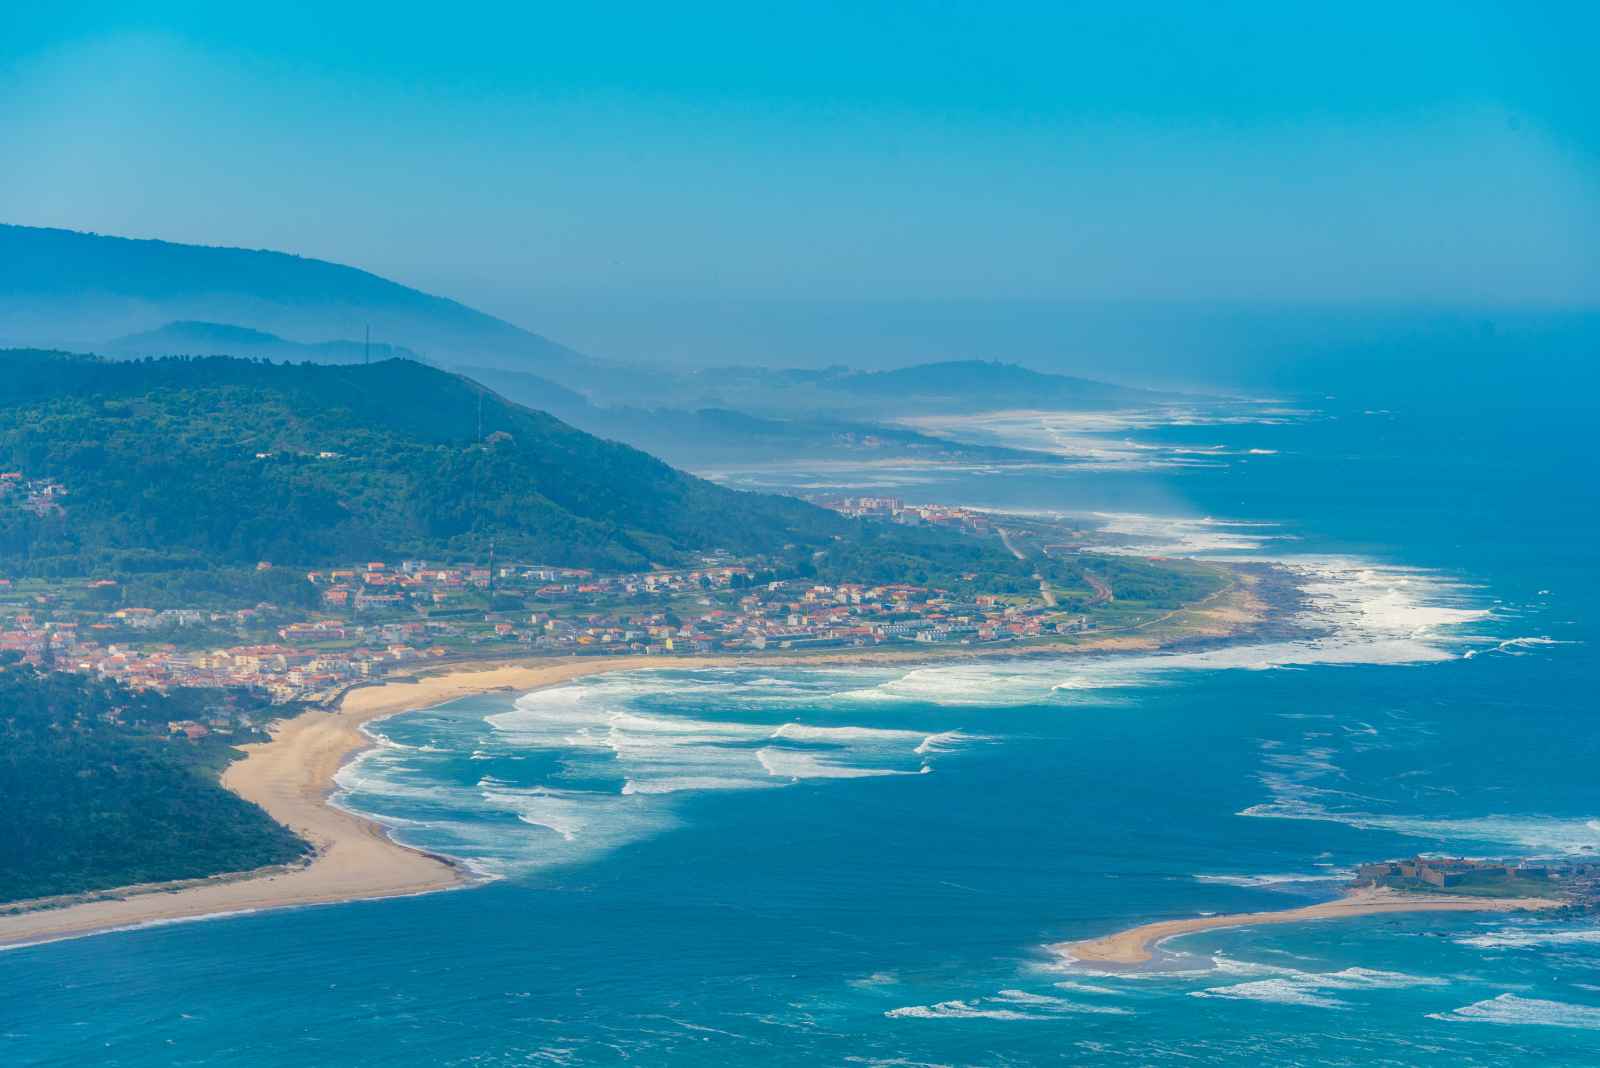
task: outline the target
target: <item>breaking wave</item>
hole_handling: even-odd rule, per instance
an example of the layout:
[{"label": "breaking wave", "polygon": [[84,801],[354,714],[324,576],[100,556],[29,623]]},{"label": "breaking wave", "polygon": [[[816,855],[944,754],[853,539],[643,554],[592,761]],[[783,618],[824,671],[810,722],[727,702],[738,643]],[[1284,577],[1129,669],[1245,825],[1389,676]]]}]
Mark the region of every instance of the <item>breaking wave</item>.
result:
[{"label": "breaking wave", "polygon": [[965,1000],[950,1000],[927,1005],[906,1006],[888,1010],[883,1014],[890,1019],[1033,1021],[1046,1020],[1077,1014],[1130,1015],[1132,1010],[1118,1006],[1079,1002],[1064,998],[1008,988],[993,995]]},{"label": "breaking wave", "polygon": [[[677,826],[677,801],[706,792],[768,790],[804,783],[928,775],[937,763],[989,739],[956,729],[921,730],[856,722],[827,722],[827,694],[861,680],[859,672],[825,672],[784,679],[722,671],[599,676],[522,696],[509,707],[480,716],[437,715],[427,724],[431,735],[457,734],[458,745],[379,745],[340,772],[341,800],[383,822],[405,843],[458,857],[482,873],[500,876],[583,860]],[[790,708],[806,717],[773,721]]]},{"label": "breaking wave", "polygon": [[1535,1025],[1587,1030],[1600,1030],[1600,1007],[1524,997],[1511,993],[1503,993],[1494,998],[1474,1003],[1448,1012],[1429,1014],[1430,1019],[1452,1022],[1473,1022],[1509,1025]]},{"label": "breaking wave", "polygon": [[1190,997],[1246,1000],[1330,1009],[1350,1008],[1350,1002],[1335,995],[1342,992],[1444,985],[1447,980],[1351,966],[1340,971],[1323,973],[1299,971],[1291,969],[1269,969],[1278,973],[1272,977],[1189,992]]},{"label": "breaking wave", "polygon": [[1454,940],[1459,944],[1477,948],[1494,950],[1531,948],[1549,946],[1590,945],[1600,946],[1600,927],[1569,929],[1555,929],[1526,926],[1514,926]]}]

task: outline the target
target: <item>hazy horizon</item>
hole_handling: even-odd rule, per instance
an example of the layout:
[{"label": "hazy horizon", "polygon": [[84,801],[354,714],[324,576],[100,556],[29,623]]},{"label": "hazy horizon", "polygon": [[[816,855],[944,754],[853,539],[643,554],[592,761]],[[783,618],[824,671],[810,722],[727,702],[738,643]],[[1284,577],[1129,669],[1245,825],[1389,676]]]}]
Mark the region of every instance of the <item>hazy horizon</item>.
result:
[{"label": "hazy horizon", "polygon": [[[968,355],[1040,359],[1054,342],[961,308],[1136,305],[1585,309],[1600,302],[1600,121],[1584,103],[1600,95],[1583,43],[1599,28],[1592,9],[1485,4],[1347,8],[1321,16],[1252,3],[1142,17],[1055,4],[908,16],[884,9],[819,8],[800,21],[738,10],[498,13],[447,25],[364,4],[331,12],[290,4],[265,22],[193,4],[83,5],[70,14],[8,12],[0,47],[0,146],[13,165],[0,194],[0,219],[193,243],[276,249],[353,265],[477,306],[572,345],[617,358],[762,362],[764,350],[815,363],[803,345],[840,345],[839,362],[879,362],[876,347],[951,327]],[[827,309],[878,309],[847,328],[829,325]],[[728,309],[729,323],[694,325],[694,308]],[[911,324],[906,308],[934,311]]]}]

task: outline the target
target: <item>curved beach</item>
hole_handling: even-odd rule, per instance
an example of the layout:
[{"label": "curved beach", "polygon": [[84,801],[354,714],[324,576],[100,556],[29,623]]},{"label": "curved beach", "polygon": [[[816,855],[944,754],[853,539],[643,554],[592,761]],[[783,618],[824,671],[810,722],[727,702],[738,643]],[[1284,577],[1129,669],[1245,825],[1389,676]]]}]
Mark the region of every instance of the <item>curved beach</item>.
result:
[{"label": "curved beach", "polygon": [[1120,965],[1135,965],[1151,961],[1156,945],[1168,939],[1205,930],[1338,919],[1377,914],[1417,912],[1496,912],[1538,910],[1561,907],[1565,902],[1543,898],[1481,898],[1407,893],[1377,888],[1352,890],[1338,900],[1285,910],[1218,915],[1150,923],[1096,939],[1049,945],[1047,949],[1080,962]]},{"label": "curved beach", "polygon": [[1106,634],[1068,644],[1045,642],[994,648],[856,649],[682,658],[655,656],[570,657],[517,663],[464,665],[418,678],[378,682],[347,692],[336,711],[312,710],[273,725],[269,742],[241,746],[247,755],[227,768],[220,782],[311,842],[317,852],[306,865],[222,874],[206,879],[115,888],[65,899],[0,905],[0,949],[145,925],[190,920],[242,912],[427,893],[470,884],[470,877],[447,860],[395,843],[380,825],[329,804],[339,768],[373,742],[361,727],[386,716],[429,707],[464,696],[495,691],[527,692],[599,673],[646,669],[696,669],[757,664],[885,664],[970,659],[1151,651],[1177,640],[1223,640],[1263,621],[1269,613],[1247,581],[1159,619],[1170,633]]},{"label": "curved beach", "polygon": [[528,691],[597,672],[661,666],[659,658],[582,658],[544,664],[459,670],[413,680],[356,689],[345,696],[337,711],[312,710],[273,726],[271,741],[241,747],[247,755],[226,769],[221,783],[310,841],[317,851],[309,864],[183,882],[124,888],[80,901],[0,915],[0,946],[26,945],[136,926],[258,910],[408,895],[449,889],[468,883],[467,875],[445,860],[395,843],[380,825],[326,803],[335,789],[334,777],[347,760],[372,743],[361,727],[376,719],[473,694],[501,690]]}]

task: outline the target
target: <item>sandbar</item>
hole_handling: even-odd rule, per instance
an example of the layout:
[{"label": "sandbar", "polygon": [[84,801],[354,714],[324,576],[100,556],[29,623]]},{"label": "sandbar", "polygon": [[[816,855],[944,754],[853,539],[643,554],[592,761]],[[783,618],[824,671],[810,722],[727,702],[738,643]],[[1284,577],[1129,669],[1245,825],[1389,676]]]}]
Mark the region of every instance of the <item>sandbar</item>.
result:
[{"label": "sandbar", "polygon": [[1207,916],[1148,923],[1100,938],[1050,945],[1046,949],[1079,962],[1134,966],[1151,961],[1156,944],[1174,937],[1206,930],[1339,919],[1376,914],[1419,912],[1493,912],[1539,910],[1563,907],[1567,902],[1544,898],[1490,898],[1415,893],[1376,888],[1354,889],[1337,900],[1284,910]]}]

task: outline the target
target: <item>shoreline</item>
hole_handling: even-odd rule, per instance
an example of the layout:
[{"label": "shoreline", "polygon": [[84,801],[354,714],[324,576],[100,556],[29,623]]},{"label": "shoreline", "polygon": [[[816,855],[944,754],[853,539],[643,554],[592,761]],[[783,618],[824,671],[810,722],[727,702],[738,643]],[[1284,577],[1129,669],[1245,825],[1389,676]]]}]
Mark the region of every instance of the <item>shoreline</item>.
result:
[{"label": "shoreline", "polygon": [[220,783],[306,839],[316,850],[307,864],[223,874],[209,878],[110,889],[89,894],[10,904],[21,911],[0,915],[0,950],[135,928],[277,909],[406,896],[463,888],[479,881],[450,860],[396,843],[382,825],[330,803],[340,768],[376,742],[362,728],[388,716],[429,707],[461,697],[500,690],[532,691],[595,673],[675,665],[656,657],[596,658],[491,667],[469,666],[435,675],[358,687],[345,694],[336,711],[312,709],[272,725],[270,741],[241,746],[247,755],[225,769]]},{"label": "shoreline", "polygon": [[869,648],[781,651],[705,656],[598,656],[467,662],[440,667],[437,673],[358,685],[341,695],[337,709],[314,708],[272,725],[270,741],[240,746],[246,755],[228,766],[219,782],[310,842],[315,852],[306,864],[219,874],[206,878],[130,886],[0,906],[0,950],[141,927],[270,910],[424,894],[473,886],[481,881],[449,859],[400,844],[379,824],[332,803],[340,768],[376,743],[363,728],[389,716],[431,707],[462,697],[497,691],[529,692],[593,674],[638,670],[690,670],[719,667],[923,663],[954,660],[1142,652],[1243,638],[1273,618],[1273,609],[1257,595],[1255,579],[1243,577],[1236,585],[1161,618],[1181,631],[1176,636],[1115,632],[1073,642],[1047,641],[985,647]]},{"label": "shoreline", "polygon": [[1400,892],[1379,888],[1364,888],[1349,890],[1337,900],[1283,910],[1216,915],[1152,922],[1094,939],[1050,944],[1044,948],[1073,962],[1127,966],[1149,963],[1162,941],[1201,931],[1263,925],[1334,920],[1361,916],[1416,912],[1500,912],[1545,910],[1566,906],[1566,902],[1549,898],[1481,898]]}]

